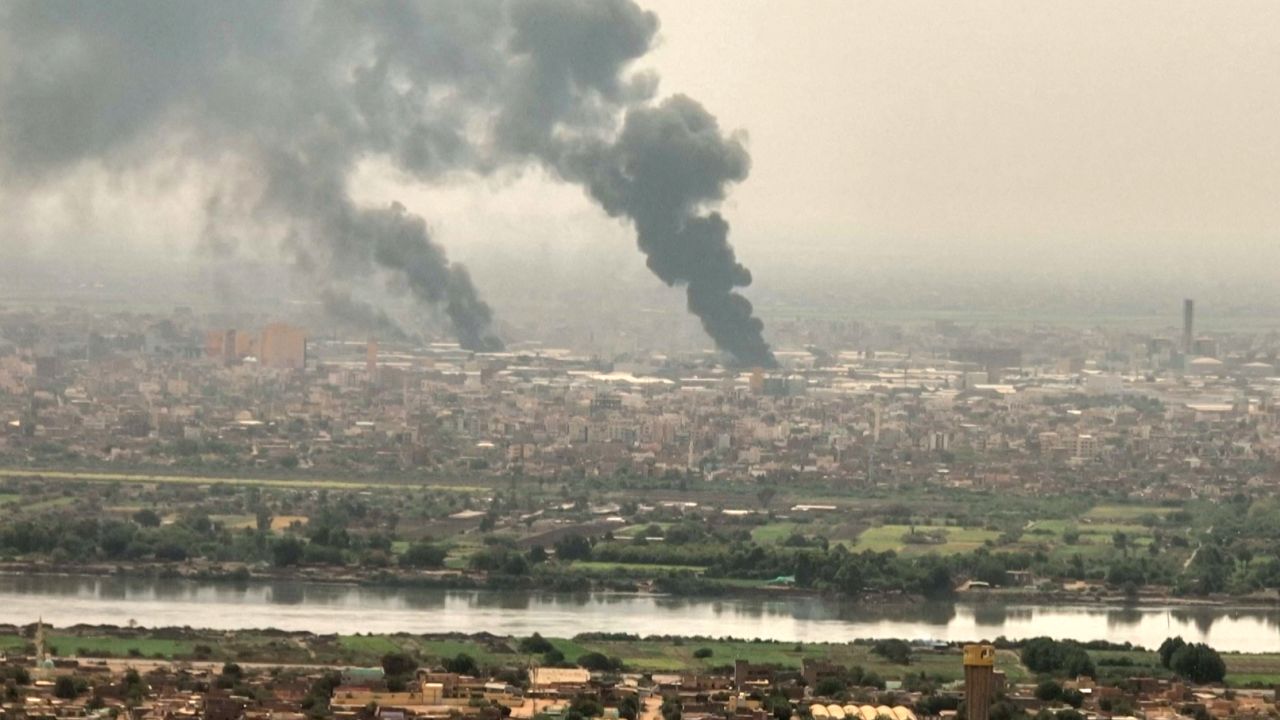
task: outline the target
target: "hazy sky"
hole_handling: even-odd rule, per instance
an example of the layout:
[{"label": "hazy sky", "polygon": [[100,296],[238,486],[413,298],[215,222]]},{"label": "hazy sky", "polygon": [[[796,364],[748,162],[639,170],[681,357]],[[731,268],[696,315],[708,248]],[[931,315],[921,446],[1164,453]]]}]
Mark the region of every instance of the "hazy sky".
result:
[{"label": "hazy sky", "polygon": [[[640,63],[661,74],[660,94],[688,93],[748,138],[753,170],[723,205],[740,255],[762,283],[773,273],[924,264],[1017,271],[1208,274],[1256,278],[1280,260],[1280,6],[1273,2],[1074,1],[1069,3],[810,0],[786,3],[745,0],[639,0],[661,17],[660,46]],[[400,199],[431,222],[451,254],[476,266],[479,277],[512,246],[532,246],[545,255],[646,279],[631,231],[590,204],[578,187],[550,182],[537,170],[454,186],[427,186],[403,180],[377,160],[367,163],[353,192],[363,200]],[[29,212],[31,226],[98,227],[102,244],[125,246],[136,236],[161,247],[179,246],[199,231],[200,180],[162,169],[132,184],[85,174],[74,198],[51,199]],[[140,219],[132,208],[153,201],[156,211]]]},{"label": "hazy sky", "polygon": [[[819,0],[791,3],[740,0],[641,0],[661,17],[661,43],[644,63],[660,71],[662,93],[685,92],[701,100],[728,127],[746,131],[754,165],[749,179],[733,190],[726,207],[739,253],[763,283],[770,273],[844,264],[901,267],[920,264],[1056,272],[1207,274],[1256,278],[1280,258],[1280,5],[1272,2],[939,2]],[[451,211],[433,214],[460,255],[470,258],[502,239],[571,248],[600,240],[629,248],[628,232],[590,208],[577,189],[529,179],[501,188],[430,189],[430,205]]]},{"label": "hazy sky", "polygon": [[770,235],[796,242],[864,247],[888,243],[931,247],[958,241],[970,249],[1078,244],[1081,251],[1133,255],[1196,252],[1199,245],[1275,250],[1280,229],[1280,5],[1273,2],[913,2],[769,2],[656,0],[646,3],[661,13],[666,41],[654,59],[669,87],[700,96],[729,125],[749,129],[756,170],[735,195],[738,236],[743,246],[766,244]]}]

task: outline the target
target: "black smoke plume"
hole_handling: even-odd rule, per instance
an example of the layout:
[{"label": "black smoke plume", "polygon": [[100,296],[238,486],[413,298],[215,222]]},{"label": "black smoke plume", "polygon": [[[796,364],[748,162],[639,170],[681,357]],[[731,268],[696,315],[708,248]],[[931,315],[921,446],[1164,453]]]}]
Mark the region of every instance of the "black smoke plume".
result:
[{"label": "black smoke plume", "polygon": [[[47,192],[88,167],[123,176],[161,162],[179,161],[201,177],[218,177],[209,236],[264,237],[281,246],[322,296],[326,289],[374,279],[409,288],[421,304],[444,313],[462,345],[479,350],[499,348],[490,309],[480,298],[465,268],[450,260],[423,220],[400,206],[362,207],[352,198],[351,181],[362,161],[379,160],[424,183],[442,184],[538,163],[582,186],[607,212],[633,221],[650,269],[668,284],[687,286],[688,305],[718,345],[743,364],[770,365],[774,361],[748,301],[734,290],[751,282],[727,241],[728,225],[711,209],[749,169],[748,156],[738,139],[724,136],[704,108],[684,96],[654,104],[655,77],[629,69],[653,45],[658,19],[629,0],[432,0],[359,3],[237,0],[17,0],[0,5],[0,194]],[[216,225],[230,214],[259,228],[257,233],[220,233]]]},{"label": "black smoke plume", "polygon": [[400,325],[383,310],[354,297],[350,293],[334,288],[328,288],[321,291],[319,298],[326,315],[349,329],[370,332],[382,337],[394,340],[406,340],[408,336]]}]

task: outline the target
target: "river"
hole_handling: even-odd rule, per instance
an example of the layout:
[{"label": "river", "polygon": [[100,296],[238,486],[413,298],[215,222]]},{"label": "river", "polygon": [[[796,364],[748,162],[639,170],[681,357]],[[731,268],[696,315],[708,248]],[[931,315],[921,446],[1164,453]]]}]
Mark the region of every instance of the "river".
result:
[{"label": "river", "polygon": [[19,624],[40,619],[57,626],[136,623],[146,627],[187,626],[220,629],[274,628],[325,633],[379,632],[532,634],[565,637],[588,631],[765,638],[791,642],[845,641],[860,638],[973,640],[1003,636],[1014,639],[1043,635],[1082,640],[1104,639],[1153,647],[1172,634],[1207,643],[1223,651],[1270,652],[1280,649],[1280,610],[1207,607],[1108,607],[988,603],[870,606],[804,597],[716,600],[605,593],[574,595],[516,591],[461,591],[377,588],[284,581],[239,584],[109,577],[0,575],[0,622]]}]

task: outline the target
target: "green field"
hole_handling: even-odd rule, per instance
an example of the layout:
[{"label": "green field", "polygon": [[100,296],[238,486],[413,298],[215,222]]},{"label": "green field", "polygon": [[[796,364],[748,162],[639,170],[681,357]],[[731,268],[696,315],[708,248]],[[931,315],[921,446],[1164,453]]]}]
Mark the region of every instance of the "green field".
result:
[{"label": "green field", "polygon": [[76,502],[76,498],[72,497],[52,497],[21,506],[22,511],[35,512],[49,510],[70,506]]},{"label": "green field", "polygon": [[28,646],[28,641],[24,638],[13,635],[0,635],[0,651],[9,652],[20,652]]},{"label": "green field", "polygon": [[241,529],[248,528],[252,529],[257,527],[257,521],[255,515],[239,514],[237,515],[211,515],[209,520],[220,524],[229,529]]},{"label": "green field", "polygon": [[795,532],[803,532],[796,523],[788,522],[772,522],[752,529],[751,536],[754,541],[764,544],[777,543],[783,541]]},{"label": "green field", "polygon": [[922,533],[938,531],[946,533],[946,542],[939,544],[911,544],[903,542],[903,537],[913,529],[907,525],[882,525],[867,529],[858,538],[852,549],[856,551],[869,550],[879,552],[892,551],[908,554],[925,554],[929,553],[952,554],[973,551],[982,546],[988,541],[994,541],[1001,535],[996,531],[978,528],[964,528],[952,526],[919,525],[915,526],[915,532]]},{"label": "green field", "polygon": [[166,658],[189,656],[193,651],[193,644],[188,642],[142,637],[137,638],[121,637],[66,635],[50,635],[47,642],[60,655],[72,655],[126,657],[132,654],[144,657],[153,657],[162,656]]},{"label": "green field", "polygon": [[664,564],[632,564],[616,562],[592,561],[574,561],[571,567],[576,570],[582,570],[588,572],[609,572],[624,571],[637,574],[656,573],[675,571],[683,571],[702,572],[707,568],[700,566],[674,565]]}]

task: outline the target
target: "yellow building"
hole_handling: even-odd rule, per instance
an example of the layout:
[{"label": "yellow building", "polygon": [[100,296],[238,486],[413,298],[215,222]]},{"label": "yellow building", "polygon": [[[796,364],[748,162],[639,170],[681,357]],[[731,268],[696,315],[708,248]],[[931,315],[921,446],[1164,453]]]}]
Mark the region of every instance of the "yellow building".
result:
[{"label": "yellow building", "polygon": [[994,664],[996,652],[994,646],[971,644],[965,646],[963,656],[967,720],[989,720],[991,706],[995,692],[995,673]]}]

